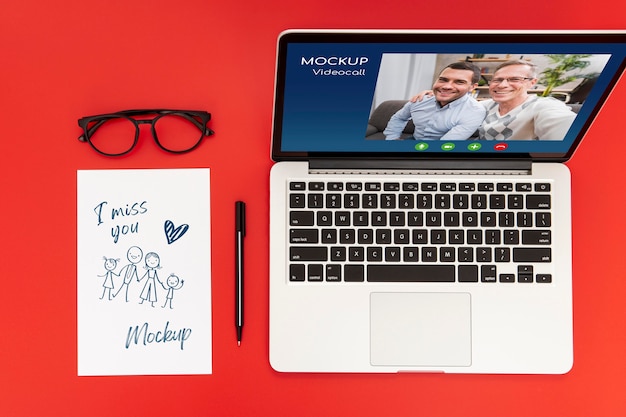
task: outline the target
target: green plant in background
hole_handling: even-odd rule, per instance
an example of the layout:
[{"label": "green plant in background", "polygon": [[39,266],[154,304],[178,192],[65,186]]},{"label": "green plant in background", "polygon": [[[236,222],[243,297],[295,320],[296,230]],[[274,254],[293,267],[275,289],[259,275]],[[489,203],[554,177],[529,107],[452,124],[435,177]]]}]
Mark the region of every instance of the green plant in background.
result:
[{"label": "green plant in background", "polygon": [[541,73],[538,82],[546,87],[541,96],[549,96],[554,88],[576,80],[582,78],[592,78],[598,74],[583,74],[579,73],[569,74],[570,71],[581,70],[590,65],[590,62],[584,59],[590,56],[590,54],[546,54],[554,66],[544,69]]}]

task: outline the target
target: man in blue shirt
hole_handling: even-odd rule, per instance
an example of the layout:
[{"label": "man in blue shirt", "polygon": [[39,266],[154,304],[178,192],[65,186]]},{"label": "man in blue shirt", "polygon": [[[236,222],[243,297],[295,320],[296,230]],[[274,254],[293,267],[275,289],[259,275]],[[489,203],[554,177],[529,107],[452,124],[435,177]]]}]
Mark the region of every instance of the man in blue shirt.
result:
[{"label": "man in blue shirt", "polygon": [[400,139],[400,136],[408,121],[412,120],[415,126],[413,138],[417,140],[465,140],[471,137],[485,119],[486,111],[484,107],[468,94],[477,87],[480,76],[480,69],[469,62],[459,61],[449,65],[442,70],[433,86],[434,95],[425,97],[422,101],[414,103],[410,101],[391,117],[384,132],[386,140],[393,140]]}]

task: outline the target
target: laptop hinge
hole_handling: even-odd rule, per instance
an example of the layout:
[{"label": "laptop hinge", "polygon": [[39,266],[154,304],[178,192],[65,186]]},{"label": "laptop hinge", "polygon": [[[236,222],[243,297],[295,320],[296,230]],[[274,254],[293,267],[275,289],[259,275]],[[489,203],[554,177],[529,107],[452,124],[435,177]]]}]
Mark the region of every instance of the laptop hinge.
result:
[{"label": "laptop hinge", "polygon": [[313,159],[309,161],[309,172],[314,173],[332,173],[397,174],[490,174],[530,175],[532,168],[532,160],[524,158],[517,159],[485,159],[481,160],[471,159],[437,160],[430,160],[375,159],[350,160],[334,159]]}]

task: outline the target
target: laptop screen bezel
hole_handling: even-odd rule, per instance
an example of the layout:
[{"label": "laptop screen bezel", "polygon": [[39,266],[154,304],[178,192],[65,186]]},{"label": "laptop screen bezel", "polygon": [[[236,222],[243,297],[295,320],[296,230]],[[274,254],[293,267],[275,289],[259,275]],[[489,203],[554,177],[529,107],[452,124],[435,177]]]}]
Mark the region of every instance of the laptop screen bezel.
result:
[{"label": "laptop screen bezel", "polygon": [[626,42],[626,32],[620,31],[458,31],[440,31],[436,30],[416,31],[374,30],[289,30],[280,34],[277,45],[277,53],[271,156],[274,161],[292,161],[318,159],[341,159],[350,160],[383,158],[388,159],[416,160],[451,159],[530,159],[535,162],[564,162],[569,160],[580,143],[624,71],[626,59],[622,61],[609,84],[596,103],[567,152],[559,153],[482,153],[478,154],[433,152],[422,154],[411,152],[286,152],[281,149],[284,99],[287,57],[286,51],[289,43],[393,43],[466,44],[471,45],[485,43],[510,44],[552,43],[575,44],[609,44]]}]

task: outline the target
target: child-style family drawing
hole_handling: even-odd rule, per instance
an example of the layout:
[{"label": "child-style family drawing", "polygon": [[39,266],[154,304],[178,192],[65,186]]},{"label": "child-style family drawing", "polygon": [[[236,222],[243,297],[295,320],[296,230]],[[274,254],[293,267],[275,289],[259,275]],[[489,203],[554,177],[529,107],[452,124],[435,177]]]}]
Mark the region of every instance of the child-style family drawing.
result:
[{"label": "child-style family drawing", "polygon": [[81,170],[77,171],[77,309],[78,375],[129,375],[210,374],[212,370],[211,247],[210,169],[143,169]]},{"label": "child-style family drawing", "polygon": [[[129,286],[134,285],[143,285],[137,301],[141,304],[149,303],[152,307],[164,296],[165,301],[161,307],[173,309],[174,292],[182,287],[185,282],[172,272],[164,281],[159,277],[158,270],[162,268],[159,255],[154,252],[148,252],[144,258],[143,250],[137,246],[133,246],[128,249],[126,256],[129,263],[116,272],[120,259],[104,257],[104,265],[105,273],[97,276],[104,278],[102,285],[103,289],[100,299],[112,300],[120,296],[124,297],[125,302],[129,302]],[[138,266],[143,259],[144,263],[143,267]],[[165,291],[163,295],[161,288]],[[139,284],[134,284],[135,280]]]}]

